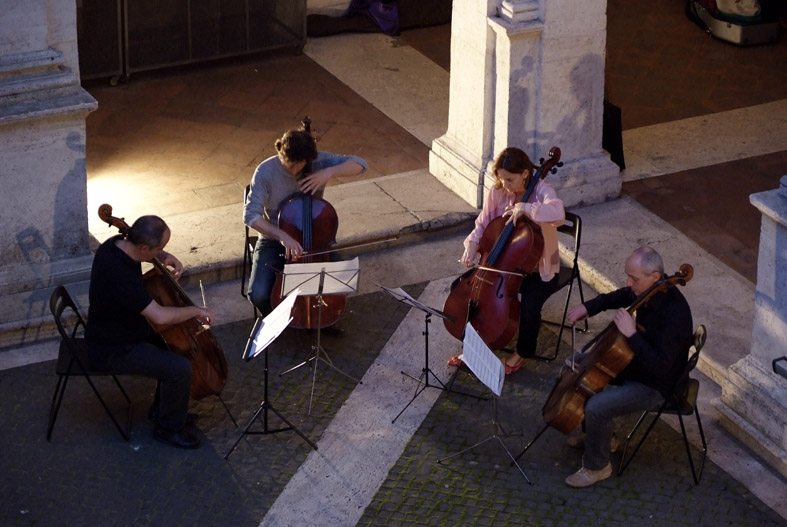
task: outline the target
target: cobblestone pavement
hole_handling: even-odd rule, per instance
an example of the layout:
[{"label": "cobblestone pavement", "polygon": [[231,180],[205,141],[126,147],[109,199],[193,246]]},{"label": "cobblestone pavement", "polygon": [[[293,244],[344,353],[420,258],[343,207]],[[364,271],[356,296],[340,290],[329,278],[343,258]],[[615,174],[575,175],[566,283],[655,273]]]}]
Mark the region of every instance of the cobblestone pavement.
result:
[{"label": "cobblestone pavement", "polygon": [[[219,401],[213,396],[193,404],[203,436],[202,449],[184,452],[155,442],[146,415],[154,386],[150,380],[122,378],[135,404],[132,439],[124,443],[82,379],[72,380],[50,444],[45,439],[46,417],[55,380],[53,361],[0,371],[2,470],[0,521],[5,526],[232,526],[257,525],[311,449],[295,432],[245,436],[227,462],[223,459],[262,401],[264,361],[260,357],[247,362],[240,360],[253,320],[217,326],[214,331],[225,351],[231,374],[222,396],[241,428],[235,428]],[[438,461],[493,435],[493,401],[443,392],[357,525],[643,525],[774,526],[786,523],[713,463],[707,462],[700,486],[693,485],[679,434],[661,422],[625,474],[584,490],[568,489],[562,480],[581,463],[581,452],[566,446],[563,435],[549,429],[520,460],[532,486],[510,465],[503,447],[494,439],[438,465]],[[353,382],[324,367],[318,369],[313,408],[309,416],[310,372],[306,367],[281,377],[277,374],[308,356],[315,333],[288,329],[270,349],[269,399],[276,408],[315,443],[354,387]],[[347,311],[340,324],[346,332],[343,336],[322,334],[322,344],[338,367],[360,379],[405,315],[406,308],[379,292],[350,298]],[[498,405],[500,422],[509,434],[521,431],[522,435],[502,438],[515,456],[541,426],[540,409],[552,386],[560,365],[531,361],[518,374],[508,377]],[[464,369],[456,376],[456,389],[482,394],[480,383]],[[554,344],[555,334],[544,328],[539,344],[546,349]],[[415,297],[424,288],[423,284],[406,288]],[[269,430],[281,423],[269,412]],[[118,408],[120,400],[110,396],[110,406]],[[250,429],[262,431],[262,417]],[[111,386],[99,379],[106,394]],[[325,525],[316,517],[312,525]]]}]

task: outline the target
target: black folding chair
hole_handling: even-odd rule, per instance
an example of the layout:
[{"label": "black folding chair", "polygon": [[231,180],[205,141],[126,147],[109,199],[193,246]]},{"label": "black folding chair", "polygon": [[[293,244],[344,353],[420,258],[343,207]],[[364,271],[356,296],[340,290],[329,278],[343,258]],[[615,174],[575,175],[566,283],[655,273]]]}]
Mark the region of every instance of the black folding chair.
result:
[{"label": "black folding chair", "polygon": [[[58,379],[50,408],[47,432],[47,441],[51,441],[51,436],[69,379],[73,376],[79,376],[85,378],[106,412],[124,439],[128,441],[130,436],[132,413],[132,406],[131,401],[115,374],[111,372],[97,370],[90,367],[87,355],[87,347],[84,338],[76,336],[84,331],[85,323],[74,302],[64,286],[60,285],[54,290],[50,300],[50,309],[54,317],[61,339],[56,368]],[[127,418],[125,428],[121,426],[113,413],[109,408],[92,378],[99,376],[111,376],[127,403]],[[71,314],[64,315],[67,309],[72,310]],[[70,332],[66,329],[66,325],[70,325]]]},{"label": "black folding chair", "polygon": [[[569,238],[573,239],[573,253],[570,266],[561,262],[558,281],[558,287],[555,293],[568,287],[561,322],[544,320],[543,323],[559,326],[560,328],[554,352],[550,355],[536,355],[540,360],[550,361],[555,359],[559,352],[562,341],[562,334],[565,328],[571,328],[565,324],[568,309],[575,281],[578,285],[581,303],[584,303],[584,296],[578,261],[582,228],[581,219],[577,214],[565,211],[566,222],[558,228],[558,233],[564,235],[564,239]],[[582,322],[583,328],[577,327],[577,331],[587,332],[589,327],[587,319]]]},{"label": "black folding chair", "polygon": [[[243,297],[247,299],[247,285],[252,267],[254,250],[259,236],[251,234],[251,231],[248,225],[245,225],[244,249],[242,266],[241,287],[242,291],[241,292]],[[246,205],[250,189],[250,185],[246,185],[244,192],[244,206]],[[257,306],[253,306],[254,317],[256,318],[258,314]]]},{"label": "black folding chair", "polygon": [[[625,442],[618,474],[621,475],[634,457],[662,414],[668,414],[677,415],[680,423],[683,440],[687,454],[690,467],[695,484],[699,484],[707,452],[707,443],[705,438],[697,405],[699,382],[690,377],[690,372],[695,368],[699,358],[700,351],[704,345],[706,338],[706,329],[704,325],[700,325],[695,332],[691,354],[683,373],[673,389],[670,395],[658,409],[646,411],[642,414],[628,435]],[[697,467],[692,455],[683,417],[691,415],[695,415],[702,445],[700,459]],[[634,449],[630,457],[626,457],[629,444],[632,438],[649,413],[656,413],[651,422]]]}]

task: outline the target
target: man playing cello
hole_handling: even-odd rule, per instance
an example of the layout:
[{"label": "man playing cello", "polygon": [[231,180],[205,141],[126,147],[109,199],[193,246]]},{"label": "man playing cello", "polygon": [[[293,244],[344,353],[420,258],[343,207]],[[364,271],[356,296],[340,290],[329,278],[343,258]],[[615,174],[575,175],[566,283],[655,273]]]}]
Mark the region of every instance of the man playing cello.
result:
[{"label": "man playing cello", "polygon": [[612,473],[610,457],[614,426],[613,418],[654,408],[662,403],[685,368],[688,352],[693,340],[693,324],[689,305],[677,287],[668,284],[665,292],[656,294],[637,310],[635,319],[625,308],[633,304],[636,298],[664,277],[662,258],[653,248],[640,247],[631,254],[625,263],[626,287],[604,294],[571,309],[567,315],[567,323],[571,324],[609,309],[617,309],[613,321],[633,352],[633,359],[613,381],[616,386],[590,396],[585,405],[585,437],[569,436],[569,445],[580,447],[584,442],[583,466],[565,480],[568,485],[577,488],[587,487],[610,477]]},{"label": "man playing cello", "polygon": [[118,235],[106,240],[98,249],[93,260],[89,293],[90,308],[85,333],[91,365],[99,369],[154,378],[159,382],[150,416],[155,419],[154,438],[165,443],[181,448],[197,448],[200,444],[200,438],[186,425],[192,373],[190,360],[169,350],[151,325],[162,326],[175,324],[194,318],[205,324],[214,322],[214,314],[210,309],[196,306],[163,306],[151,298],[143,283],[141,262],[151,262],[155,257],[164,265],[172,268],[176,279],[184,268],[178,259],[163,250],[170,238],[170,230],[162,219],[156,216],[141,216],[130,228],[127,236]]}]

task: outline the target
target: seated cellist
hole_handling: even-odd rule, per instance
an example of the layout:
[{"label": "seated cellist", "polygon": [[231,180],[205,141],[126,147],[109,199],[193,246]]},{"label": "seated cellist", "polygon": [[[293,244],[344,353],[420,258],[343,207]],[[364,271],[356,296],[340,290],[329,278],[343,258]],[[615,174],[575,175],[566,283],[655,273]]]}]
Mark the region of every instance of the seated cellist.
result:
[{"label": "seated cellist", "polygon": [[[265,316],[271,312],[271,294],[276,278],[277,272],[283,269],[287,259],[302,256],[303,250],[301,244],[278,227],[278,216],[281,203],[299,190],[321,198],[325,184],[332,178],[362,174],[368,167],[366,161],[359,157],[350,155],[338,155],[318,150],[314,137],[306,129],[289,130],[275,142],[276,155],[262,161],[256,169],[252,178],[244,214],[244,223],[261,234],[255,247],[248,291],[248,299]],[[307,164],[312,168],[308,174],[303,172]]]},{"label": "seated cellist", "polygon": [[[565,222],[565,213],[562,202],[551,185],[542,179],[537,184],[527,203],[520,202],[537,168],[524,151],[515,147],[507,147],[497,157],[493,166],[494,183],[475,222],[475,227],[464,241],[465,249],[460,262],[467,267],[471,267],[478,253],[478,248],[485,229],[494,218],[502,216],[509,222],[517,222],[526,217],[540,227],[544,242],[543,252],[540,258],[537,271],[527,274],[523,279],[520,287],[521,301],[520,308],[519,331],[515,352],[505,358],[505,373],[510,374],[519,370],[527,358],[535,355],[543,305],[556,290],[560,263],[557,240],[557,228]],[[461,366],[461,354],[449,358],[448,365]]]},{"label": "seated cellist", "polygon": [[664,273],[662,258],[653,248],[640,247],[631,254],[625,263],[626,287],[601,295],[569,310],[566,321],[569,325],[608,309],[617,309],[613,322],[634,354],[632,360],[614,379],[615,386],[592,395],[586,402],[584,412],[585,436],[569,435],[568,444],[575,447],[584,447],[583,466],[565,480],[569,486],[579,488],[590,486],[611,476],[610,454],[613,449],[614,418],[658,407],[662,403],[685,368],[689,348],[693,339],[693,324],[689,305],[678,288],[668,284],[666,292],[658,294],[636,310],[636,320],[625,308],[633,304],[635,299],[661,279]]},{"label": "seated cellist", "polygon": [[130,228],[128,234],[115,236],[103,242],[96,252],[93,262],[89,292],[90,307],[85,333],[91,365],[98,369],[155,378],[158,382],[154,403],[148,415],[155,422],[154,439],[181,448],[196,448],[201,444],[197,431],[189,419],[188,408],[192,374],[192,368],[189,359],[168,350],[164,342],[151,325],[163,326],[176,324],[195,317],[205,324],[215,323],[215,317],[211,309],[195,306],[163,306],[151,297],[144,285],[141,264],[157,258],[163,265],[171,268],[173,276],[178,279],[184,267],[177,258],[163,250],[170,238],[170,229],[159,216],[141,216]]}]

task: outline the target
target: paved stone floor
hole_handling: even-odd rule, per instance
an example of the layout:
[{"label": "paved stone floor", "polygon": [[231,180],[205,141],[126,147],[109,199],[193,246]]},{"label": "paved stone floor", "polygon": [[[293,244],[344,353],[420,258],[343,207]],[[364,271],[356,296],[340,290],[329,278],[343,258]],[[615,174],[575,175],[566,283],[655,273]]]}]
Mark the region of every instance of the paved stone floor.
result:
[{"label": "paved stone floor", "polygon": [[[61,525],[142,526],[256,526],[311,450],[295,432],[245,436],[226,462],[224,458],[263,400],[264,360],[241,361],[252,319],[215,327],[215,334],[225,351],[231,374],[222,396],[242,429],[235,428],[217,399],[212,397],[193,403],[204,443],[198,451],[180,451],[153,441],[146,414],[154,386],[150,381],[123,377],[135,406],[131,441],[124,442],[80,378],[71,382],[50,443],[45,442],[44,422],[55,380],[51,361],[0,371],[0,398],[3,413],[0,500],[0,523],[9,526]],[[558,525],[781,526],[785,521],[714,463],[707,461],[700,486],[693,485],[679,433],[660,422],[626,473],[582,491],[567,488],[562,480],[580,464],[581,452],[567,447],[563,435],[549,429],[519,461],[532,485],[511,465],[503,447],[494,439],[438,465],[439,461],[495,434],[492,402],[443,391],[356,525],[383,526],[436,525]],[[278,373],[306,357],[315,334],[289,329],[270,349],[269,401],[309,438],[316,442],[356,385],[325,367],[318,368],[313,409],[308,414],[312,375],[304,368],[279,378]],[[362,377],[406,314],[406,308],[379,292],[351,297],[342,323],[346,336],[323,335],[322,342],[337,366],[356,377]],[[507,379],[499,403],[499,421],[508,435],[503,441],[515,456],[542,425],[534,418],[553,386],[560,364],[536,361]],[[464,368],[453,383],[456,390],[490,396]],[[540,335],[540,348],[551,349],[557,336],[546,328]],[[268,430],[277,429],[282,423],[269,411]],[[416,298],[424,284],[406,288]],[[250,430],[262,431],[264,423],[260,417]],[[117,409],[119,397],[110,396],[110,404]],[[310,525],[326,525],[318,517]]]}]

